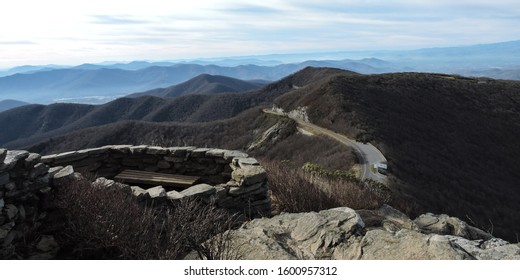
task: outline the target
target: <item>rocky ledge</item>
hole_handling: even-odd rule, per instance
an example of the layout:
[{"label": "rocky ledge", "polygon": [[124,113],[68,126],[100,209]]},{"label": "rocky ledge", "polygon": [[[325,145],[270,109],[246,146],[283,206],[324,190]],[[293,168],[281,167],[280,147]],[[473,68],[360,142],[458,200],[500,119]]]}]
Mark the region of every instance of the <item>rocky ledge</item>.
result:
[{"label": "rocky ledge", "polygon": [[402,213],[384,204],[379,210],[363,210],[355,211],[349,208],[340,208],[308,213],[286,213],[270,218],[256,219],[231,232],[231,243],[230,250],[243,259],[352,259],[373,260],[402,259],[406,260],[431,259],[459,260],[470,259],[495,260],[500,259],[520,259],[520,245],[509,243],[477,228],[471,226],[457,218],[428,213],[412,220]]}]

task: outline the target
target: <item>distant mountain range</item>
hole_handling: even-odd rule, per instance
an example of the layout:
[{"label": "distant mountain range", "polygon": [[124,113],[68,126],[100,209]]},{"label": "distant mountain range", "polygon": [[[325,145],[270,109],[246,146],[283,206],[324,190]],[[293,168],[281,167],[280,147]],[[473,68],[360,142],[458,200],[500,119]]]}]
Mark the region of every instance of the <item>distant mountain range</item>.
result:
[{"label": "distant mountain range", "polygon": [[11,99],[21,99],[35,103],[50,103],[62,100],[69,102],[74,102],[74,98],[97,97],[102,98],[127,95],[132,93],[167,87],[181,83],[202,74],[221,75],[244,80],[276,80],[309,66],[329,66],[352,69],[362,72],[380,72],[376,68],[364,63],[347,60],[338,62],[328,61],[321,62],[311,61],[298,64],[285,64],[272,67],[264,66],[249,65],[230,67],[225,67],[213,65],[179,64],[171,66],[154,66],[134,71],[117,69],[103,68],[91,70],[77,69],[61,69],[37,72],[29,74],[18,74],[0,78],[0,98]]},{"label": "distant mountain range", "polygon": [[161,88],[139,93],[129,95],[129,97],[147,96],[145,95],[160,97],[175,97],[188,94],[211,94],[224,93],[243,92],[256,89],[268,83],[267,81],[245,81],[224,76],[204,74],[202,74],[186,82],[166,88]]},{"label": "distant mountain range", "polygon": [[24,102],[16,100],[1,100],[0,103],[0,112],[1,112],[14,108],[29,104],[29,103]]},{"label": "distant mountain range", "polygon": [[[74,102],[75,103],[103,103],[125,95],[178,85],[202,74],[220,75],[243,80],[261,80],[274,81],[309,66],[318,67],[333,67],[366,74],[397,72],[434,72],[475,76],[483,76],[501,79],[520,79],[520,40],[502,43],[446,48],[437,48],[403,51],[375,51],[272,55],[207,59],[179,62],[155,62],[137,61],[126,63],[85,64],[73,67],[54,65],[17,67],[0,73],[0,99],[14,99],[32,103]],[[217,89],[220,93],[225,89]]]}]

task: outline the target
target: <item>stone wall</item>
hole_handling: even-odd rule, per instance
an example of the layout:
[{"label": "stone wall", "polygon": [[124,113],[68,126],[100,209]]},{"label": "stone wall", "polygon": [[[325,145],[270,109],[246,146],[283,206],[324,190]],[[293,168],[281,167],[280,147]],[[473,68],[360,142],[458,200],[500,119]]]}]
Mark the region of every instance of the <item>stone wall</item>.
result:
[{"label": "stone wall", "polygon": [[[52,187],[64,177],[72,175],[72,168],[65,168],[59,167],[51,168],[47,165],[41,162],[41,156],[38,154],[30,153],[26,151],[7,151],[4,149],[0,149],[0,259],[12,258],[15,251],[16,246],[21,242],[34,230],[40,226],[45,219],[49,210],[52,206]],[[50,254],[51,251],[57,250],[57,246],[53,239],[47,236],[40,236],[38,242],[33,249],[35,255]]]},{"label": "stone wall", "polygon": [[62,166],[71,165],[77,171],[83,174],[90,173],[103,180],[105,185],[112,185],[114,176],[126,169],[139,170],[171,174],[194,175],[202,177],[200,183],[183,190],[169,188],[161,186],[127,186],[135,196],[160,202],[167,200],[173,201],[187,197],[199,197],[208,202],[213,200],[217,206],[253,216],[269,216],[271,212],[271,204],[268,193],[267,177],[265,171],[255,159],[242,152],[218,149],[187,147],[169,147],[117,145],[50,155],[42,157],[42,162],[50,166]]},{"label": "stone wall", "polygon": [[[96,175],[95,185],[103,187],[120,187],[130,192],[140,200],[153,202],[153,205],[173,205],[179,200],[195,196],[206,202],[214,202],[217,206],[242,214],[255,217],[271,215],[271,203],[268,193],[267,177],[265,171],[255,159],[242,152],[225,150],[189,147],[180,147],[166,148],[147,146],[125,146],[117,145],[69,152],[53,155],[43,156],[25,151],[8,151],[0,148],[0,259],[16,258],[16,248],[25,247],[24,240],[42,224],[53,209],[53,189],[73,179],[79,179],[89,173]],[[201,176],[201,182],[182,190],[172,190],[159,186],[132,186],[112,181],[113,177],[124,169],[143,170],[164,173]],[[36,242],[24,250],[32,251],[21,258],[30,256],[39,259],[52,258],[59,248],[52,236],[40,236]]]}]

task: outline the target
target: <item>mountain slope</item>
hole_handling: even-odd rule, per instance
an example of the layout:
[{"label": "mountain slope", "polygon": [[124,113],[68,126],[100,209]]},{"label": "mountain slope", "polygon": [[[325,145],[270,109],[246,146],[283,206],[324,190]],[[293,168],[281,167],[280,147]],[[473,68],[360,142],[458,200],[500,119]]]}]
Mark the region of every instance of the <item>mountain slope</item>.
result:
[{"label": "mountain slope", "polygon": [[35,105],[18,108],[0,114],[0,127],[4,127],[6,132],[0,135],[0,145],[14,148],[29,145],[53,137],[81,129],[129,120],[138,120],[156,122],[205,122],[229,118],[233,117],[246,110],[260,105],[269,106],[276,97],[292,89],[297,85],[304,85],[340,73],[347,73],[337,69],[327,69],[307,68],[279,81],[247,94],[237,93],[213,95],[202,95],[192,94],[170,99],[148,96],[136,98],[121,98],[103,105],[55,104],[46,106],[40,105]]},{"label": "mountain slope", "polygon": [[131,94],[127,97],[135,97],[147,95],[161,97],[175,97],[188,94],[210,94],[223,93],[242,92],[256,89],[261,86],[257,83],[249,82],[224,76],[203,74],[185,82],[171,87],[156,89],[144,92]]},{"label": "mountain slope", "polygon": [[395,180],[391,187],[407,200],[416,202],[421,210],[449,214],[470,220],[485,228],[493,226],[496,235],[513,240],[520,231],[519,221],[516,215],[520,210],[520,190],[517,185],[520,178],[520,167],[517,163],[520,153],[518,142],[520,135],[520,82],[471,79],[454,76],[433,74],[404,73],[399,74],[367,75],[341,75],[304,89],[285,94],[274,102],[289,111],[306,105],[309,118],[314,123],[345,134],[370,141],[381,149],[387,158]]}]

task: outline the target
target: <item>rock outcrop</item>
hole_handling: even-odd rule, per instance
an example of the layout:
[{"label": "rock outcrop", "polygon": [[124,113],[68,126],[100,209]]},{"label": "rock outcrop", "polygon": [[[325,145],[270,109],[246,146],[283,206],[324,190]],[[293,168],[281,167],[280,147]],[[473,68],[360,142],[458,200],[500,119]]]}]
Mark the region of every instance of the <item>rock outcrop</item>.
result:
[{"label": "rock outcrop", "polygon": [[494,237],[483,231],[468,225],[459,219],[442,215],[426,214],[412,220],[402,213],[384,204],[379,210],[363,210],[357,211],[347,208],[341,208],[309,213],[283,214],[270,218],[257,219],[245,224],[239,229],[231,232],[232,240],[231,250],[235,252],[243,259],[361,259],[365,260],[382,259],[402,259],[406,260],[427,259],[447,259],[451,260],[478,259],[492,260],[501,259],[520,259],[520,246]]}]

